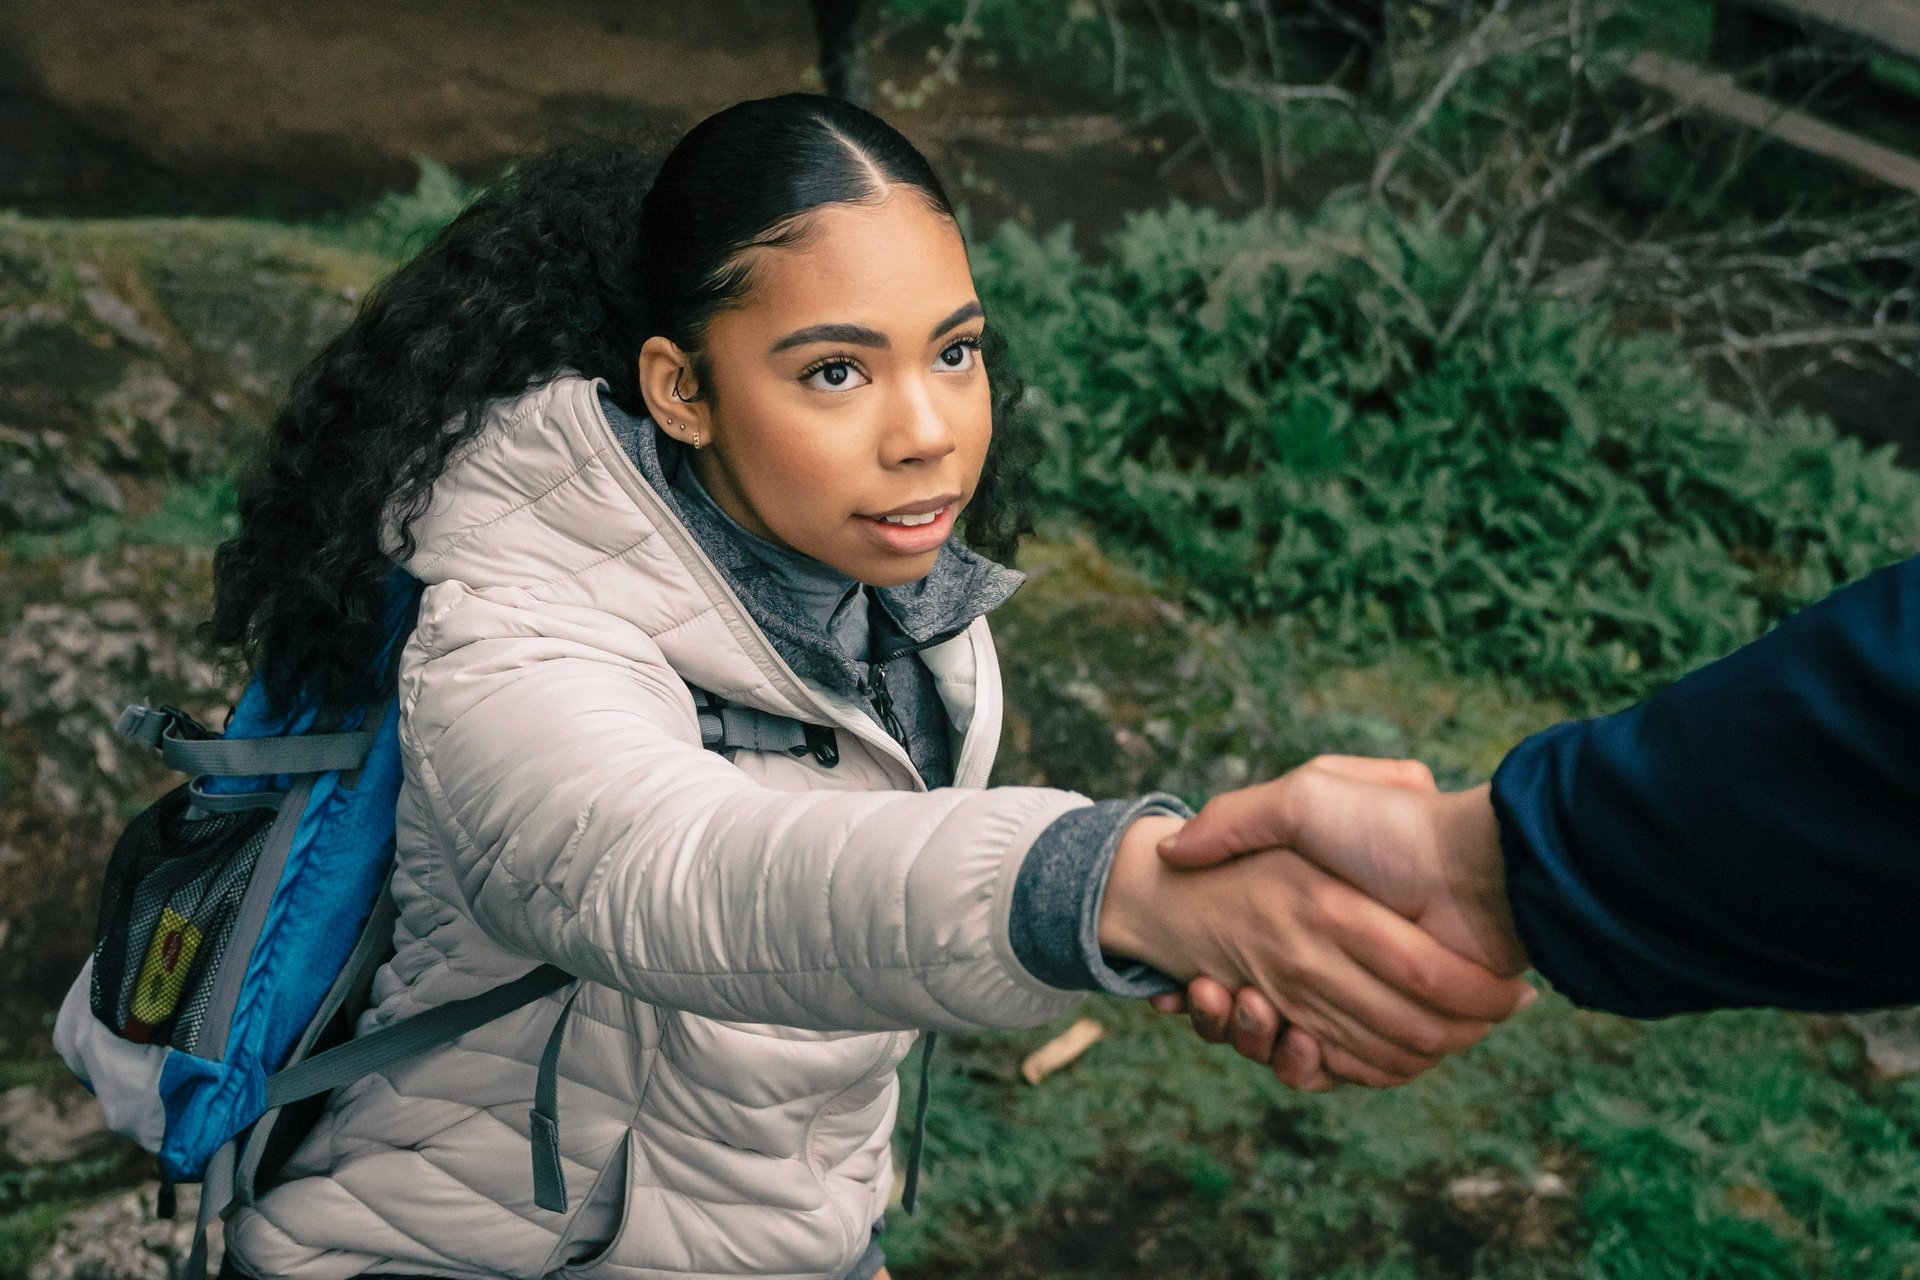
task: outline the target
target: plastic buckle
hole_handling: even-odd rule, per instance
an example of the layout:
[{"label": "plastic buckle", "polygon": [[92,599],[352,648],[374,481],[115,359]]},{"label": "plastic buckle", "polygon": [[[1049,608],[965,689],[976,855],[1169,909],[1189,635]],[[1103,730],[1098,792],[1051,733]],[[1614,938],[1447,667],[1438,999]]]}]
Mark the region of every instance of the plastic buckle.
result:
[{"label": "plastic buckle", "polygon": [[810,752],[823,768],[834,768],[839,760],[836,732],[830,727],[808,723],[803,725],[806,745],[794,754]]},{"label": "plastic buckle", "polygon": [[144,702],[128,706],[116,720],[113,731],[116,735],[135,744],[157,749],[166,730],[173,721],[173,715],[167,710]]}]

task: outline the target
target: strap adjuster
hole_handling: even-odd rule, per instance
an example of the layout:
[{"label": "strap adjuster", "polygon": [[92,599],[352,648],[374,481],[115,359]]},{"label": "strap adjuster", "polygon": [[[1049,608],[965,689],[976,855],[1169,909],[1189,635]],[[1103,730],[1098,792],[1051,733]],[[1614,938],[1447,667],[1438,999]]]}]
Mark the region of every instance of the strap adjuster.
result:
[{"label": "strap adjuster", "polygon": [[740,749],[786,753],[794,757],[810,755],[824,768],[834,768],[840,760],[835,729],[731,703],[706,690],[689,685],[695,704],[696,719],[702,746],[731,761]]},{"label": "strap adjuster", "polygon": [[169,719],[164,712],[145,703],[127,705],[112,728],[115,735],[129,742],[156,749]]},{"label": "strap adjuster", "polygon": [[166,737],[189,740],[204,740],[215,736],[191,716],[175,707],[167,706],[156,707],[146,701],[125,708],[114,724],[114,733],[127,741],[154,749],[160,749]]}]

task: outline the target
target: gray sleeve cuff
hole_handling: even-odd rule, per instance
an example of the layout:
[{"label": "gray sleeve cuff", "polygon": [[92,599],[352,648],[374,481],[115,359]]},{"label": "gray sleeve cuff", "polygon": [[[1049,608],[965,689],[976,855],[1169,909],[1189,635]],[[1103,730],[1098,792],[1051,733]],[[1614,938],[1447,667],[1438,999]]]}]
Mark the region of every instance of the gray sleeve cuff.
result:
[{"label": "gray sleeve cuff", "polygon": [[1121,834],[1135,819],[1157,813],[1190,818],[1193,812],[1176,796],[1155,792],[1130,800],[1104,801],[1067,812],[1042,831],[1025,858],[1014,887],[1009,925],[1010,942],[1017,958],[1037,980],[1059,989],[1096,991],[1135,999],[1184,989],[1182,984],[1147,964],[1126,959],[1112,964],[1098,946],[1098,923],[1105,890]]}]

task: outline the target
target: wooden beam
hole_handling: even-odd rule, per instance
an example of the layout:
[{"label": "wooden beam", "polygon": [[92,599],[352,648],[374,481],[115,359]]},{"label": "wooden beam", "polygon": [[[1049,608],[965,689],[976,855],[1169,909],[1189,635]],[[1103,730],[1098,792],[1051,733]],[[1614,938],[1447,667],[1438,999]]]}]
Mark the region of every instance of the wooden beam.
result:
[{"label": "wooden beam", "polygon": [[1878,45],[1908,59],[1920,61],[1920,5],[1911,0],[1719,0],[1723,4],[1733,4],[1809,21],[1832,30]]},{"label": "wooden beam", "polygon": [[1738,87],[1732,78],[1665,55],[1645,51],[1634,58],[1628,70],[1638,82],[1730,122],[1765,133],[1865,175],[1920,196],[1920,159],[1858,136],[1819,119]]}]

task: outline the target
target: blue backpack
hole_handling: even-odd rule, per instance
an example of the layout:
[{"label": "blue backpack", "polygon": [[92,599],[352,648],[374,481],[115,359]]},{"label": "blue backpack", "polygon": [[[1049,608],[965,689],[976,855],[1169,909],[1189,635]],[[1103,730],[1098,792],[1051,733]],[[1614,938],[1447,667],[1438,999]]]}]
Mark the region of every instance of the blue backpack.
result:
[{"label": "blue backpack", "polygon": [[[131,820],[109,858],[92,955],[66,996],[55,1026],[55,1046],[72,1071],[97,1096],[110,1127],[156,1153],[161,1177],[160,1214],[172,1216],[174,1183],[200,1182],[203,1189],[187,1280],[205,1280],[207,1223],[229,1206],[265,1190],[338,1086],[467,1032],[575,980],[558,967],[543,964],[501,987],[353,1037],[376,971],[391,954],[396,909],[386,888],[393,869],[396,807],[402,779],[396,699],[365,708],[328,733],[312,733],[313,711],[273,718],[257,673],[219,736],[174,708],[129,707],[115,730],[157,749],[168,766],[190,778]],[[832,730],[725,704],[698,690],[704,746],[730,756],[740,746],[810,753],[829,766],[838,759]],[[571,999],[553,1027],[540,1067],[532,1116],[534,1197],[543,1208],[564,1212],[567,1202],[559,1161],[555,1072]],[[386,670],[413,626],[421,584],[397,572],[389,592]]]}]

